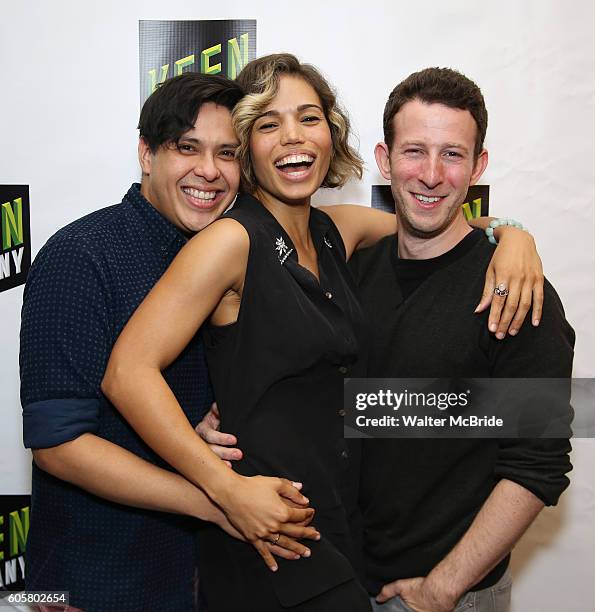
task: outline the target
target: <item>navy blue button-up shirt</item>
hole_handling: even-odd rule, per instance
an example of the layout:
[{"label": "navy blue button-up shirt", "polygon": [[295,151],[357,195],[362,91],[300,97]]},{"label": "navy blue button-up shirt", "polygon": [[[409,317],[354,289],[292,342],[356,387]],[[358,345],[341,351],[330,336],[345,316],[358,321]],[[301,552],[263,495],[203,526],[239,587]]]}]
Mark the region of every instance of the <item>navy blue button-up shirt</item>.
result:
[{"label": "navy blue button-up shirt", "polygon": [[[76,221],[56,233],[40,251],[30,271],[24,294],[22,317],[20,365],[25,446],[32,448],[57,446],[88,431],[118,445],[155,464],[165,465],[146,445],[101,393],[100,386],[111,349],[128,319],[186,241],[180,231],[152,207],[140,193],[139,185],[133,185],[120,204],[99,210]],[[28,535],[26,584],[28,590],[70,590],[71,604],[89,611],[191,610],[193,606],[192,584],[196,565],[193,532],[197,523],[190,518],[132,508],[106,501],[55,478],[33,465],[31,527]],[[164,374],[192,425],[196,425],[212,400],[202,342],[198,335]]]}]

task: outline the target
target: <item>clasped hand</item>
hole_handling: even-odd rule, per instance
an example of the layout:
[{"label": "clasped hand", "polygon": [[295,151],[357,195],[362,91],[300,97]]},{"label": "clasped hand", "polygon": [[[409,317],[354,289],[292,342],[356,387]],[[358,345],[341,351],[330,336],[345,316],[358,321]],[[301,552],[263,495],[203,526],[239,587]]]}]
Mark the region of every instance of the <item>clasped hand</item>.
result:
[{"label": "clasped hand", "polygon": [[[217,502],[223,510],[231,525],[236,528],[243,538],[251,543],[262,557],[268,567],[273,571],[279,569],[272,553],[284,559],[293,560],[310,556],[310,550],[297,540],[303,539],[320,540],[320,533],[310,525],[315,513],[314,509],[309,507],[309,499],[300,493],[302,485],[282,478],[260,476],[246,477],[232,472],[230,486]],[[219,457],[227,461],[241,458],[241,450],[228,448],[227,444],[236,444],[235,436],[216,431],[219,425],[219,414],[215,403],[196,429],[199,434]]]}]

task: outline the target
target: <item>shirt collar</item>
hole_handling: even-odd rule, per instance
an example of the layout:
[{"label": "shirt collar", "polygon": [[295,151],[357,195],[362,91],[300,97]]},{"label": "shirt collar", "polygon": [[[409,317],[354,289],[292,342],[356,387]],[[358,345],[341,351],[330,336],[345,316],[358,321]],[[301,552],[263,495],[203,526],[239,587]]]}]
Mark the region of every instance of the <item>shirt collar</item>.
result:
[{"label": "shirt collar", "polygon": [[175,249],[176,253],[187,241],[187,237],[173,224],[154,208],[146,198],[141,193],[140,188],[140,184],[134,182],[124,197],[123,201],[129,203],[146,224],[152,237],[159,242],[161,248],[166,250]]},{"label": "shirt collar", "polygon": [[[233,208],[238,209],[242,208],[250,210],[253,215],[269,232],[275,239],[271,241],[271,250],[275,251],[282,265],[289,259],[299,262],[297,252],[291,239],[286,231],[274,216],[263,204],[250,194],[239,193]],[[326,256],[327,250],[334,248],[330,231],[332,222],[328,216],[315,208],[311,206],[309,220],[309,226],[313,242],[319,258]]]}]

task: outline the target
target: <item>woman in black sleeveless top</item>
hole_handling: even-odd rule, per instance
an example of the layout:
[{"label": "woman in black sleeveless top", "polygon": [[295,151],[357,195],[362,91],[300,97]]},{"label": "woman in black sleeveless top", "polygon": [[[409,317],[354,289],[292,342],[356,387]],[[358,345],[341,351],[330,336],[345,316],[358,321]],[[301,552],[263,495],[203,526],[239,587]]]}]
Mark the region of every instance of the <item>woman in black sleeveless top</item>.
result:
[{"label": "woman in black sleeveless top", "polygon": [[[303,491],[316,511],[315,523],[322,536],[320,541],[308,542],[311,557],[292,561],[280,560],[278,572],[269,573],[253,550],[208,524],[201,532],[200,547],[202,562],[200,572],[210,610],[369,610],[368,597],[356,580],[351,563],[356,555],[350,539],[348,516],[340,495],[349,474],[350,459],[343,435],[342,390],[343,376],[356,373],[365,361],[366,333],[364,319],[346,264],[345,245],[333,221],[323,212],[310,208],[310,197],[328,176],[333,142],[320,95],[300,74],[292,74],[277,60],[264,58],[249,66],[243,80],[255,80],[268,69],[279,71],[266,79],[268,85],[257,101],[249,97],[233,113],[236,126],[250,137],[251,166],[245,164],[244,180],[253,195],[242,195],[225,217],[240,225],[248,238],[249,250],[241,291],[241,303],[234,323],[214,315],[206,331],[207,359],[225,430],[234,433],[242,442],[244,458],[233,467],[243,475],[278,475],[304,483]],[[344,178],[359,171],[359,158],[344,156]],[[255,184],[249,184],[253,168]]]},{"label": "woman in black sleeveless top", "polygon": [[[349,125],[327,83],[313,67],[299,63],[293,56],[281,54],[249,62],[239,80],[250,93],[234,111],[234,124],[240,137],[239,156],[245,190],[253,195],[240,195],[234,209],[190,241],[126,327],[114,352],[127,375],[110,396],[142,436],[188,479],[204,488],[213,500],[225,508],[230,489],[207,481],[198,435],[194,440],[176,411],[177,403],[159,373],[177,356],[206,319],[210,322],[205,333],[211,376],[222,419],[222,428],[238,437],[245,457],[228,474],[218,473],[218,478],[231,482],[236,495],[245,495],[247,479],[255,483],[258,476],[279,476],[303,483],[303,492],[316,512],[314,522],[323,537],[308,543],[312,555],[294,560],[280,559],[275,573],[268,570],[254,548],[207,524],[200,540],[201,574],[210,612],[229,611],[363,612],[371,609],[368,597],[356,579],[353,565],[358,560],[349,532],[357,461],[353,461],[343,439],[342,377],[362,373],[366,356],[366,326],[345,261],[355,249],[394,231],[394,216],[364,208],[344,216],[345,207],[333,207],[332,216],[310,207],[310,198],[320,186],[341,186],[352,176],[361,176],[361,159],[348,145]],[[276,522],[276,532],[262,528],[259,537],[291,549],[287,536],[303,536],[299,526],[285,518]],[[181,430],[178,441],[170,434],[173,428]],[[277,480],[257,481],[261,487]],[[245,499],[247,512],[252,500]]]},{"label": "woman in black sleeveless top", "polygon": [[[366,596],[354,582],[350,562],[354,556],[349,534],[348,517],[340,498],[341,478],[356,475],[350,472],[349,454],[343,436],[342,397],[343,376],[356,370],[364,361],[366,341],[365,324],[345,262],[345,248],[333,222],[323,213],[312,208],[309,223],[312,245],[316,248],[319,278],[299,264],[294,242],[271,213],[252,196],[241,196],[227,217],[238,221],[250,236],[250,250],[237,322],[226,326],[207,326],[206,341],[208,364],[225,431],[233,432],[241,440],[244,459],[233,466],[243,475],[278,475],[304,483],[303,491],[316,511],[314,523],[322,535],[320,542],[308,542],[312,557],[295,561],[280,561],[277,573],[269,573],[253,550],[208,524],[202,531],[200,572],[209,605],[212,610],[239,609],[247,597],[259,603],[255,610],[278,609],[279,604],[290,607],[315,598],[305,610],[330,609],[341,602],[340,610],[368,610]],[[320,606],[314,604],[317,595],[336,589],[338,601],[324,599]]]}]

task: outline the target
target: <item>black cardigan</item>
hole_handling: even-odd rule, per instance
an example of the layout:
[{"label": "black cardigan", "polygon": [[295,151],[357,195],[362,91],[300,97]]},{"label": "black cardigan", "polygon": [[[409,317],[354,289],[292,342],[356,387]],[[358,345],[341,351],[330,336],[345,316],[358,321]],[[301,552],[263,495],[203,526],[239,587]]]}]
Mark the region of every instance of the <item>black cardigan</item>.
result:
[{"label": "black cardigan", "polygon": [[[487,329],[487,314],[472,314],[481,296],[486,270],[494,249],[477,230],[443,256],[424,261],[398,259],[396,236],[389,237],[355,255],[350,266],[360,285],[363,303],[373,325],[369,377],[493,377],[560,378],[571,377],[574,333],[564,316],[562,305],[553,287],[546,280],[543,315],[538,329],[526,322],[517,336],[498,341]],[[363,441],[359,504],[363,514],[366,582],[369,593],[376,594],[382,585],[395,579],[427,575],[461,538],[500,478],[511,479],[532,492],[547,505],[553,505],[570,482],[565,475],[572,467],[569,460],[570,442],[564,439],[381,439]],[[472,590],[489,587],[501,577],[509,561],[507,557]]]}]

